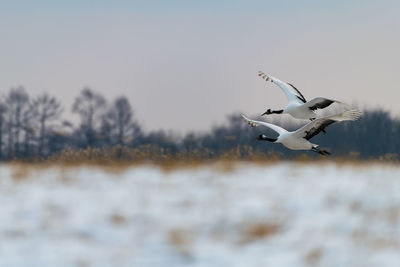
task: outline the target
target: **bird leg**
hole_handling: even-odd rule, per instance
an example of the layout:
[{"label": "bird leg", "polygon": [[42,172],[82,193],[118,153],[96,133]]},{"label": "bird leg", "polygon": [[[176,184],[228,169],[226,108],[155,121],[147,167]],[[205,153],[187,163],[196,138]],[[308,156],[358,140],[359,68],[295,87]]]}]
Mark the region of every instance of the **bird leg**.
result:
[{"label": "bird leg", "polygon": [[329,151],[325,150],[321,150],[316,147],[312,147],[312,151],[313,151],[321,155],[326,156],[331,155],[331,153]]}]

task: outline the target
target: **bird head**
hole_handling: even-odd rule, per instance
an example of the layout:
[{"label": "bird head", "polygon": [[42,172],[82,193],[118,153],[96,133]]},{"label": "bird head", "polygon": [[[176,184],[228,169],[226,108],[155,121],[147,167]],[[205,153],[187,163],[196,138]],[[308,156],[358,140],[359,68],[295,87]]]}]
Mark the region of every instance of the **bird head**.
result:
[{"label": "bird head", "polygon": [[272,142],[276,142],[277,140],[277,138],[270,138],[263,134],[262,134],[258,136],[257,140],[267,141]]},{"label": "bird head", "polygon": [[265,135],[261,134],[260,134],[257,139],[258,140],[264,140]]},{"label": "bird head", "polygon": [[272,114],[272,110],[270,109],[268,109],[268,110],[261,115],[261,116],[265,115],[269,115]]}]

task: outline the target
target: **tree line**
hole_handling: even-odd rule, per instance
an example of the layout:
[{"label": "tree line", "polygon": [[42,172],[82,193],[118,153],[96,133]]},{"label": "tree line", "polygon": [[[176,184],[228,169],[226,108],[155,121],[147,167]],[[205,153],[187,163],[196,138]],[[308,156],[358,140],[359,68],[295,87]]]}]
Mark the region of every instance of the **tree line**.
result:
[{"label": "tree line", "polygon": [[[102,149],[118,147],[120,151],[129,149],[137,151],[155,151],[144,155],[150,155],[159,157],[166,155],[173,157],[179,155],[190,155],[205,159],[211,159],[232,153],[241,158],[257,155],[285,157],[296,157],[303,154],[314,156],[312,152],[296,151],[289,150],[280,145],[256,140],[257,136],[262,133],[266,133],[273,137],[274,133],[262,127],[252,128],[243,121],[239,114],[230,114],[227,119],[227,124],[213,127],[209,132],[201,134],[193,132],[180,137],[161,131],[144,132],[134,115],[129,99],[123,96],[117,98],[110,103],[100,94],[89,88],[84,88],[76,98],[72,107],[72,111],[80,116],[80,125],[75,125],[69,121],[61,118],[64,111],[63,105],[56,97],[46,93],[34,97],[30,96],[23,87],[11,88],[0,102],[0,160],[4,161],[16,159],[28,160],[45,159],[67,150],[84,150],[90,148]],[[389,112],[381,110],[366,110],[361,121],[337,123],[327,128],[327,135],[321,134],[313,138],[313,142],[330,149],[333,155],[345,157],[376,158],[382,157],[397,158],[400,148],[400,121],[396,118],[392,118]],[[295,129],[301,125],[281,120],[272,122],[289,129]],[[118,157],[123,157],[128,154],[119,153]]]},{"label": "tree line", "polygon": [[77,128],[69,121],[60,119],[64,109],[62,104],[57,98],[46,93],[31,98],[23,87],[9,89],[10,90],[0,103],[0,160],[21,159],[45,158],[66,148],[81,149],[89,147],[95,147],[121,145],[132,145],[132,139],[141,135],[141,126],[134,120],[133,113],[129,100],[123,96],[116,99],[109,105],[101,94],[94,92],[89,88],[84,88],[73,104],[72,111],[80,116],[80,124]]}]

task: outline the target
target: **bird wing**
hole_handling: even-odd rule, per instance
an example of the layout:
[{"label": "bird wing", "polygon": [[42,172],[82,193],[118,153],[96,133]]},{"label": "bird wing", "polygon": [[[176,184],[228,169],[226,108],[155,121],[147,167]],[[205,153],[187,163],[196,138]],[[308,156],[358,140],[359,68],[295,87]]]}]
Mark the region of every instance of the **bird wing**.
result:
[{"label": "bird wing", "polygon": [[300,138],[304,138],[307,140],[311,139],[313,137],[322,131],[328,126],[333,123],[341,121],[348,121],[346,120],[354,121],[360,119],[362,114],[360,111],[353,109],[354,110],[349,110],[342,113],[331,116],[326,117],[317,119],[311,122],[300,128],[294,132],[294,136]]},{"label": "bird wing", "polygon": [[282,89],[286,96],[288,100],[288,102],[294,102],[298,103],[303,104],[307,102],[305,98],[298,89],[291,84],[289,83],[284,82],[270,75],[260,71],[258,75],[267,81],[269,81],[269,80],[274,83]]},{"label": "bird wing", "polygon": [[243,115],[241,115],[246,122],[253,127],[261,126],[259,125],[265,126],[273,130],[279,134],[281,134],[286,132],[288,131],[276,125],[265,122],[259,121],[257,121],[249,119]]},{"label": "bird wing", "polygon": [[321,109],[325,108],[329,106],[333,103],[338,103],[347,106],[348,108],[352,108],[350,106],[342,102],[325,98],[321,97],[317,97],[304,104],[303,106],[313,111],[314,111],[317,109]]}]

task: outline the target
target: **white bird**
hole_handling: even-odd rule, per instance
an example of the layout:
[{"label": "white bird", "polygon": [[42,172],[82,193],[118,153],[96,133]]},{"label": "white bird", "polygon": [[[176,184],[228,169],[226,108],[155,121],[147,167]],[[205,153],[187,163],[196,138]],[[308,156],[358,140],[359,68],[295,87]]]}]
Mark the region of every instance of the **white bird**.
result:
[{"label": "white bird", "polygon": [[296,87],[289,83],[284,82],[272,76],[259,71],[258,75],[267,81],[271,80],[270,81],[274,83],[282,89],[286,96],[288,101],[288,105],[284,109],[278,110],[273,110],[269,109],[261,115],[278,114],[285,113],[289,114],[295,118],[302,119],[306,119],[315,120],[316,116],[315,110],[319,109],[323,109],[329,106],[333,103],[338,103],[346,106],[350,109],[350,106],[344,103],[338,101],[320,97],[315,98],[307,102],[305,98]]},{"label": "white bird", "polygon": [[242,116],[246,122],[250,125],[254,127],[262,125],[267,127],[273,130],[280,135],[276,138],[270,138],[263,134],[258,137],[258,140],[262,140],[271,142],[276,143],[280,143],[286,147],[293,150],[311,150],[318,153],[322,155],[327,155],[331,154],[327,151],[318,149],[318,145],[313,143],[309,142],[310,139],[322,131],[328,126],[333,123],[341,121],[353,121],[357,120],[361,118],[362,113],[358,111],[353,109],[354,110],[349,110],[342,113],[331,116],[320,118],[312,121],[300,128],[295,131],[288,131],[276,125],[270,123],[259,121],[249,119],[243,115]]}]

